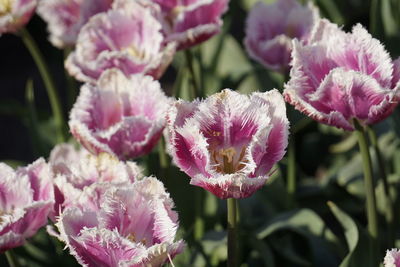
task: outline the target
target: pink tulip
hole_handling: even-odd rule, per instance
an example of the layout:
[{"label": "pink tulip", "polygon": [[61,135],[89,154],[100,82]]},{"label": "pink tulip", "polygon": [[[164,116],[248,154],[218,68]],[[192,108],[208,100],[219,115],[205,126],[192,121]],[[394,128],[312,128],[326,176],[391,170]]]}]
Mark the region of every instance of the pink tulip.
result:
[{"label": "pink tulip", "polygon": [[397,249],[390,249],[392,250],[387,250],[386,255],[384,259],[384,267],[400,267],[400,251]]},{"label": "pink tulip", "polygon": [[178,214],[173,210],[174,204],[160,181],[150,177],[136,182],[132,185],[124,187],[113,187],[108,189],[100,199],[101,210],[81,209],[74,207],[67,208],[61,215],[56,225],[60,233],[59,239],[65,243],[77,260],[83,266],[138,266],[160,266],[182,251],[184,244],[182,240],[174,241],[178,225]]},{"label": "pink tulip", "polygon": [[95,15],[90,20],[81,30],[77,38],[76,48],[67,59],[65,65],[69,73],[77,79],[86,82],[95,82],[100,76],[103,71],[112,68],[118,68],[126,74],[144,73],[159,78],[171,61],[175,52],[175,43],[164,44],[164,38],[161,31],[162,27],[161,24],[155,16],[156,7],[151,7],[149,1],[148,5],[141,4],[141,1],[119,0],[115,0],[112,9],[106,12]]},{"label": "pink tulip", "polygon": [[207,40],[211,37],[220,32],[222,24],[221,15],[227,10],[229,0],[215,0],[211,1],[207,0],[151,0],[160,5],[164,18],[165,32],[167,35],[167,41],[174,41],[178,42],[178,49],[186,49]]},{"label": "pink tulip", "polygon": [[274,90],[264,93],[254,93],[250,96],[241,95],[226,88],[221,93],[215,94],[202,101],[187,102],[180,100],[169,110],[167,115],[171,154],[177,166],[191,177],[191,184],[199,186],[211,192],[220,198],[247,198],[264,185],[272,166],[283,157],[288,140],[288,133],[289,123],[286,116],[285,104],[282,97],[278,91]]},{"label": "pink tulip", "polygon": [[50,34],[49,38],[52,44],[58,48],[62,48],[75,45],[78,34],[83,25],[85,25],[90,18],[96,14],[108,10],[111,6],[113,0],[43,0],[39,2],[38,9],[38,13],[47,23],[48,30]]},{"label": "pink tulip", "polygon": [[361,123],[365,125],[374,124],[389,116],[397,104],[398,98],[396,94],[398,79],[396,68],[397,63],[393,64],[389,55],[381,43],[375,39],[360,25],[354,26],[351,33],[345,33],[335,25],[325,20],[321,20],[316,26],[310,39],[310,44],[306,45],[294,40],[293,56],[291,77],[285,88],[284,94],[285,100],[307,115],[320,122],[348,130],[354,130],[353,119],[357,119]]},{"label": "pink tulip", "polygon": [[9,249],[23,245],[26,239],[35,235],[39,228],[47,224],[47,217],[50,211],[52,211],[54,203],[53,186],[51,180],[50,169],[43,159],[39,159],[26,167],[20,168],[15,171],[10,167],[4,163],[0,163],[0,188],[1,192],[0,205],[0,253]]},{"label": "pink tulip", "polygon": [[257,3],[252,9],[247,17],[246,26],[246,36],[244,42],[248,54],[255,60],[267,68],[276,71],[287,72],[289,69],[289,63],[291,58],[292,40],[296,37],[301,43],[305,43],[310,34],[312,27],[319,17],[318,11],[311,3],[306,7],[301,5],[295,0],[279,0],[271,4],[266,4],[262,2]]},{"label": "pink tulip", "polygon": [[57,146],[52,150],[49,163],[53,171],[54,179],[55,201],[55,215],[67,207],[80,205],[86,207],[94,202],[81,195],[85,190],[93,192],[95,191],[100,192],[97,185],[92,184],[100,184],[104,183],[120,185],[128,184],[132,183],[141,176],[139,167],[133,162],[121,162],[116,158],[106,153],[102,153],[97,156],[91,155],[85,149],[77,150],[71,145],[66,144],[62,144]]},{"label": "pink tulip", "polygon": [[72,133],[82,145],[94,154],[98,154],[104,152],[114,155],[121,159],[135,158],[150,152],[159,139],[165,126],[165,113],[169,106],[170,101],[161,90],[159,82],[154,80],[149,76],[145,76],[138,74],[127,77],[120,71],[116,69],[112,69],[103,73],[96,85],[87,84],[82,87],[80,95],[71,112],[69,125]]},{"label": "pink tulip", "polygon": [[17,32],[20,28],[24,26],[28,23],[34,12],[37,4],[37,0],[2,0],[0,3],[0,35],[6,33],[13,33]]}]

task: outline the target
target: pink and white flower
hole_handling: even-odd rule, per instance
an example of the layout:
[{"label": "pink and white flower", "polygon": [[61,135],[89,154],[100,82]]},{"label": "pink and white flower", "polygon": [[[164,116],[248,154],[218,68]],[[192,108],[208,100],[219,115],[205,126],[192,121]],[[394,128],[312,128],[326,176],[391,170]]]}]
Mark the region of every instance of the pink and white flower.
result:
[{"label": "pink and white flower", "polygon": [[146,6],[139,1],[115,0],[112,9],[106,12],[95,15],[90,20],[81,30],[78,36],[75,52],[74,50],[67,59],[65,65],[69,73],[77,79],[84,82],[95,82],[100,76],[103,71],[112,68],[118,68],[127,75],[132,74],[140,73],[152,75],[156,78],[160,77],[171,61],[175,52],[175,43],[164,44],[164,40],[161,23],[154,15],[156,6],[150,7],[150,1]]},{"label": "pink and white flower", "polygon": [[90,18],[96,14],[106,11],[111,7],[113,0],[40,0],[37,11],[40,16],[47,22],[47,27],[50,34],[49,38],[52,44],[58,48],[62,48],[75,45],[78,34],[83,26],[87,23]]},{"label": "pink and white flower", "polygon": [[247,198],[264,185],[272,166],[284,156],[287,145],[289,124],[286,114],[285,104],[282,97],[278,91],[274,90],[264,93],[254,93],[249,96],[242,95],[226,88],[221,93],[215,94],[202,101],[186,102],[182,100],[178,101],[172,106],[167,115],[171,154],[175,163],[183,171],[191,177],[191,184],[199,186],[211,192],[220,198]]},{"label": "pink and white flower", "polygon": [[81,88],[81,92],[71,112],[69,125],[72,133],[82,145],[92,153],[97,154],[104,152],[114,155],[121,159],[135,158],[150,152],[161,136],[166,123],[165,113],[169,106],[170,100],[160,88],[160,84],[151,77],[138,74],[127,77],[116,68],[103,73],[96,85],[86,84]]},{"label": "pink and white flower", "polygon": [[211,37],[220,32],[222,21],[221,17],[228,7],[229,0],[157,0],[151,0],[159,5],[160,5],[164,19],[164,30],[167,36],[167,42],[175,41],[178,42],[178,49],[185,49],[207,40]]},{"label": "pink and white flower", "polygon": [[37,4],[37,0],[2,0],[0,3],[0,35],[6,33],[13,33],[17,32],[20,28],[24,26],[28,23],[34,12]]},{"label": "pink and white flower", "polygon": [[23,245],[26,239],[33,236],[43,226],[47,224],[47,217],[53,208],[54,202],[53,186],[51,180],[50,168],[43,159],[39,159],[27,167],[19,168],[15,171],[10,167],[4,163],[0,163],[0,191],[1,196],[0,203],[0,253],[9,249]]},{"label": "pink and white flower", "polygon": [[247,52],[252,58],[267,68],[272,70],[284,72],[288,71],[291,58],[292,45],[292,41],[295,37],[301,42],[306,43],[313,26],[319,18],[319,12],[310,2],[307,6],[303,6],[295,0],[279,0],[271,4],[266,4],[262,2],[257,3],[248,14],[245,31],[246,35],[244,42]]},{"label": "pink and white flower", "polygon": [[400,251],[397,249],[390,249],[392,250],[387,250],[386,255],[384,259],[384,267],[400,267]]},{"label": "pink and white flower", "polygon": [[90,191],[93,195],[97,192],[101,194],[101,187],[107,188],[106,184],[121,185],[127,185],[131,184],[136,180],[141,177],[141,171],[135,162],[121,162],[116,158],[106,153],[102,153],[97,156],[89,154],[85,149],[77,150],[71,145],[67,144],[62,144],[55,147],[52,151],[50,156],[49,163],[53,171],[54,179],[55,205],[55,215],[59,215],[59,212],[70,206],[80,206],[87,207],[88,205],[97,206],[89,199],[81,194],[85,191]]},{"label": "pink and white flower", "polygon": [[372,37],[361,25],[354,26],[351,33],[345,33],[335,25],[326,20],[321,20],[314,29],[308,45],[302,44],[298,41],[294,41],[292,68],[289,81],[285,86],[284,96],[286,101],[305,114],[320,122],[348,130],[354,130],[353,119],[357,120],[364,125],[374,124],[388,117],[396,106],[398,101],[397,90],[398,78],[397,61],[393,63],[388,53],[380,42]]},{"label": "pink and white flower", "polygon": [[109,188],[100,200],[101,210],[80,209],[75,207],[67,208],[61,215],[56,225],[60,233],[59,239],[65,243],[80,264],[87,267],[96,266],[160,266],[182,251],[184,244],[182,240],[174,242],[178,225],[178,218],[177,213],[173,211],[174,203],[160,181],[155,178],[149,177],[123,188],[119,187]]}]

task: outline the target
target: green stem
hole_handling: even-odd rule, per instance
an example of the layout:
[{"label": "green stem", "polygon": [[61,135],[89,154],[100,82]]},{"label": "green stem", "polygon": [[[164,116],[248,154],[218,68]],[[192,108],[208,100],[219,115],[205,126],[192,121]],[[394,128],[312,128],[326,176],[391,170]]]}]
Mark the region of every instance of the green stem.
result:
[{"label": "green stem", "polygon": [[204,234],[204,222],[202,217],[203,205],[203,190],[197,190],[193,193],[195,193],[195,205],[196,203],[195,209],[195,213],[194,232],[194,239],[199,242],[202,238]]},{"label": "green stem", "polygon": [[[73,104],[75,103],[78,92],[77,88],[78,86],[77,82],[76,81],[73,77],[69,75],[68,71],[65,68],[64,72],[67,88],[67,93],[68,107],[69,109],[72,108]],[[73,48],[69,47],[64,49],[64,59],[65,61],[71,52]]]},{"label": "green stem", "polygon": [[194,98],[201,97],[201,92],[199,82],[196,77],[196,74],[194,69],[194,65],[193,56],[190,50],[185,50],[185,54],[187,66],[191,75],[192,82],[194,93]]},{"label": "green stem", "polygon": [[354,120],[354,123],[358,137],[359,147],[362,158],[363,167],[364,175],[364,179],[366,194],[366,204],[368,224],[368,231],[371,240],[370,245],[370,261],[373,267],[377,259],[377,254],[378,245],[377,247],[378,230],[377,213],[376,204],[375,189],[374,185],[372,168],[371,159],[368,146],[367,141],[366,135],[364,129],[357,120]]},{"label": "green stem", "polygon": [[205,94],[204,86],[205,78],[205,72],[203,68],[204,67],[202,51],[201,48],[203,46],[198,46],[196,57],[197,57],[199,64],[199,68],[198,85],[199,89],[198,93],[199,93],[198,97],[203,97]]},{"label": "green stem", "polygon": [[7,250],[5,253],[9,266],[10,267],[18,267],[21,265],[18,262],[18,261],[13,251],[10,249],[11,250]]},{"label": "green stem", "polygon": [[[296,165],[295,142],[295,128],[290,130],[291,134],[288,147],[287,162],[287,179],[286,183],[288,196],[288,208],[294,208],[295,204],[296,182]],[[292,106],[286,103],[287,116],[289,120],[293,123],[293,118],[292,120],[294,110]],[[284,72],[284,80],[282,86],[284,88],[284,83],[289,81],[290,77],[289,72]]]},{"label": "green stem", "polygon": [[51,76],[49,69],[45,61],[43,56],[32,37],[26,29],[22,28],[20,31],[20,36],[35,62],[38,68],[46,88],[49,97],[50,103],[54,117],[57,133],[57,139],[59,143],[65,141],[63,131],[64,123],[63,114],[60,102],[54,81]]},{"label": "green stem", "polygon": [[183,64],[181,65],[183,66],[179,66],[178,73],[177,71],[176,79],[172,88],[171,95],[172,96],[178,98],[180,98],[181,94],[181,90],[184,78],[186,74],[186,70]]},{"label": "green stem", "polygon": [[32,78],[27,81],[25,92],[26,103],[28,108],[29,122],[29,128],[32,146],[33,151],[35,156],[38,157],[44,154],[45,149],[42,141],[40,137],[38,120],[37,118],[37,114],[34,101],[35,96],[34,95],[34,91]]},{"label": "green stem", "polygon": [[295,199],[296,185],[296,172],[295,151],[295,141],[293,136],[292,136],[289,141],[288,151],[287,162],[288,162],[287,169],[287,192],[289,196],[289,208],[293,208],[294,206]]},{"label": "green stem", "polygon": [[394,226],[395,228],[394,221],[394,214],[392,201],[390,195],[390,190],[386,172],[385,167],[385,163],[379,147],[377,136],[374,130],[370,127],[368,127],[369,138],[372,146],[375,151],[379,167],[380,174],[382,181],[384,189],[385,197],[385,214],[388,230],[388,242],[387,247],[394,247]]},{"label": "green stem", "polygon": [[228,198],[227,201],[227,221],[228,243],[228,257],[227,266],[230,267],[236,267],[238,266],[237,257],[238,253],[237,240],[237,199],[233,198]]},{"label": "green stem", "polygon": [[165,144],[166,146],[165,141],[163,137],[161,137],[159,142],[158,145],[159,169],[158,177],[163,180],[164,183],[167,187],[167,180],[169,176],[169,164],[168,157],[166,153]]},{"label": "green stem", "polygon": [[160,138],[159,147],[159,155],[160,167],[164,169],[168,168],[169,166],[168,161],[168,157],[166,153],[166,148],[165,150],[166,144],[164,138],[162,138],[164,137]]}]

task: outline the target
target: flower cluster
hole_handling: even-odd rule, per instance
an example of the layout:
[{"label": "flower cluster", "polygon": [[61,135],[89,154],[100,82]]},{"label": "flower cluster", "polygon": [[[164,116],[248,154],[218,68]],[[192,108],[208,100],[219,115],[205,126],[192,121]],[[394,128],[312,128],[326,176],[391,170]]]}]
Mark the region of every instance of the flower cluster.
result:
[{"label": "flower cluster", "polygon": [[141,266],[145,265],[160,266],[182,251],[184,244],[183,240],[175,241],[176,232],[178,227],[178,217],[174,209],[174,203],[160,181],[153,177],[143,178],[137,165],[132,162],[122,162],[105,153],[95,156],[84,150],[76,150],[72,145],[62,144],[52,150],[48,164],[42,158],[28,166],[14,170],[5,164],[0,163],[0,179],[2,194],[0,221],[0,252],[22,245],[26,239],[34,235],[40,227],[46,225],[48,216],[55,221],[59,234],[52,227],[48,228],[49,233],[57,237],[68,246],[71,252],[82,266],[117,266],[122,263],[131,266]]},{"label": "flower cluster", "polygon": [[[158,80],[172,61],[177,51],[189,48],[209,39],[221,30],[223,14],[228,10],[228,0],[43,0],[38,3],[38,13],[47,23],[50,42],[58,48],[73,48],[64,63],[68,73],[83,83],[76,101],[70,113],[69,127],[72,135],[81,146],[77,148],[69,144],[60,144],[54,147],[47,162],[41,158],[27,166],[15,170],[0,162],[0,253],[21,245],[51,219],[56,227],[48,227],[48,232],[59,239],[82,266],[162,266],[183,250],[185,241],[176,239],[179,224],[175,204],[162,183],[153,176],[144,177],[139,166],[132,160],[150,153],[164,133],[169,153],[174,163],[190,177],[190,184],[204,188],[221,199],[250,197],[266,183],[276,164],[284,157],[288,145],[289,125],[285,101],[316,121],[352,131],[360,124],[364,126],[376,123],[388,117],[399,103],[400,59],[392,60],[382,44],[371,36],[361,25],[355,25],[349,34],[335,24],[319,17],[319,11],[311,4],[304,6],[293,0],[278,0],[272,4],[257,3],[250,12],[246,24],[244,46],[251,57],[269,69],[290,75],[282,94],[276,89],[244,95],[227,88],[206,98],[190,101],[176,100],[164,93]],[[0,33],[15,33],[29,21],[37,4],[36,0],[2,0],[0,4]],[[228,238],[237,235],[232,230],[236,222],[236,202],[229,200],[231,213],[228,220]],[[399,251],[390,250],[383,261],[386,267],[399,266]],[[192,68],[192,75],[196,76],[196,69]],[[235,246],[229,241],[230,250]]]},{"label": "flower cluster", "polygon": [[[77,38],[75,51],[69,56],[66,62],[66,67],[70,74],[79,80],[87,82],[94,82],[105,69],[118,68],[127,75],[138,73],[149,74],[156,78],[161,76],[171,61],[177,48],[182,49],[206,40],[218,32],[222,23],[220,17],[227,7],[227,0],[220,0],[211,2],[202,0],[191,4],[183,5],[169,1],[137,1],[115,0],[111,9],[95,16],[80,30]],[[76,31],[70,27],[64,30]],[[84,7],[80,7],[81,13]],[[81,21],[77,27],[81,27]]]},{"label": "flower cluster", "polygon": [[[176,50],[186,48],[201,42],[219,32],[222,23],[221,16],[226,10],[228,1],[200,1],[182,4],[178,0],[174,4],[161,1],[101,0],[95,1],[71,0],[38,1],[38,14],[47,22],[50,42],[58,48],[72,47],[73,51],[69,55],[65,63],[67,71],[78,80],[85,82],[70,115],[70,131],[84,148],[76,149],[71,145],[63,144],[56,146],[51,153],[48,164],[42,159],[27,167],[14,171],[7,166],[1,166],[5,200],[1,209],[0,220],[2,227],[0,246],[2,251],[23,244],[25,238],[32,237],[40,227],[46,224],[48,217],[56,223],[59,233],[50,227],[48,231],[65,242],[79,262],[86,267],[99,265],[160,266],[183,249],[183,241],[174,242],[179,219],[173,210],[174,204],[161,183],[154,178],[144,178],[135,162],[121,161],[145,155],[150,152],[161,136],[166,123],[165,115],[172,101],[162,90],[158,81],[154,80],[160,77],[172,60]],[[17,31],[28,22],[36,7],[37,1],[9,0],[0,2],[1,33]],[[21,199],[16,197],[15,192],[17,187],[27,191]],[[26,228],[28,219],[32,223]]]}]

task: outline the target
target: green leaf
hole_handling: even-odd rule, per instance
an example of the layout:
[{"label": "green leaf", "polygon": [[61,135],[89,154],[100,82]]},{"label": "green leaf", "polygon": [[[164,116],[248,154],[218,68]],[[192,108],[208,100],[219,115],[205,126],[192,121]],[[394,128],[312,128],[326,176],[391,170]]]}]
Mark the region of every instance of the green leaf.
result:
[{"label": "green leaf", "polygon": [[30,137],[33,151],[35,156],[37,157],[44,154],[45,149],[42,141],[40,137],[40,128],[37,117],[37,113],[35,105],[35,100],[33,83],[32,79],[29,79],[26,84],[25,91],[25,96],[26,102],[28,109],[28,128],[30,133]]},{"label": "green leaf", "polygon": [[[245,10],[248,11],[258,2],[260,2],[260,0],[241,0],[240,3],[241,7]],[[269,4],[275,2],[275,0],[263,0],[265,1],[261,1],[266,3]]]},{"label": "green leaf", "polygon": [[[348,193],[361,199],[365,199],[365,194],[363,178],[362,165],[362,160],[360,154],[356,153],[338,172],[336,178],[338,185],[346,189]],[[387,160],[391,159],[395,153],[396,150],[399,145],[399,140],[395,136],[394,132],[389,132],[378,137],[379,147],[386,149],[382,149],[382,156]],[[370,149],[370,151],[373,167],[375,177],[378,175],[378,166],[376,157],[374,149]]]},{"label": "green leaf", "polygon": [[[253,249],[251,254],[250,257],[250,262],[255,261],[257,260],[262,262],[264,267],[272,267],[276,266],[275,258],[272,250],[270,246],[266,243],[261,240],[260,240],[256,238],[252,237],[251,238],[248,242]],[[249,266],[254,266],[257,264],[255,263],[253,264],[249,264]]]},{"label": "green leaf", "polygon": [[365,256],[366,251],[368,251],[368,239],[365,232],[362,231],[358,225],[354,222],[352,218],[343,211],[332,202],[328,202],[328,205],[333,214],[343,228],[344,234],[348,247],[348,253],[341,263],[339,267],[356,266],[368,266],[368,257]]},{"label": "green leaf", "polygon": [[381,12],[383,25],[385,32],[386,36],[393,36],[397,34],[399,30],[399,26],[396,20],[394,13],[395,9],[393,9],[390,1],[388,0],[384,0],[386,1],[381,1]]},{"label": "green leaf", "polygon": [[[212,68],[216,70],[216,75],[223,79],[228,78],[234,81],[238,80],[240,78],[245,74],[252,70],[252,66],[247,55],[240,44],[236,40],[234,37],[229,34],[223,36],[218,36],[215,38],[213,38],[201,46],[204,66],[207,68]],[[218,60],[215,61],[215,56],[216,58],[215,52],[218,48],[219,38],[224,38],[223,41],[221,51],[218,56]],[[211,66],[216,61],[216,66]]]},{"label": "green leaf", "polygon": [[16,116],[19,118],[23,119],[25,116],[27,112],[26,108],[16,100],[11,98],[9,99],[0,99],[0,115],[11,116]]},{"label": "green leaf", "polygon": [[202,240],[202,245],[205,253],[209,256],[211,263],[213,266],[217,266],[221,261],[225,261],[227,258],[227,236],[225,231],[210,231],[205,234],[203,239]]},{"label": "green leaf", "polygon": [[15,168],[20,167],[26,165],[26,163],[22,161],[17,160],[5,159],[7,160],[2,160],[2,162],[6,164],[15,169]]},{"label": "green leaf", "polygon": [[313,263],[316,266],[335,266],[335,257],[333,251],[339,252],[338,241],[335,235],[327,227],[322,219],[313,211],[309,209],[302,209],[279,214],[258,231],[257,238],[262,239],[269,237],[278,232],[282,231],[296,234],[301,236],[306,239],[311,250]]},{"label": "green leaf", "polygon": [[358,141],[357,135],[353,132],[351,132],[351,134],[347,136],[342,140],[339,142],[335,144],[331,145],[329,149],[331,153],[342,153],[346,152],[350,150],[357,145],[357,141]]},{"label": "green leaf", "polygon": [[343,16],[342,16],[341,12],[335,2],[336,1],[328,0],[315,0],[316,4],[318,5],[322,12],[326,14],[331,21],[337,24],[342,25],[343,25],[345,21]]}]

